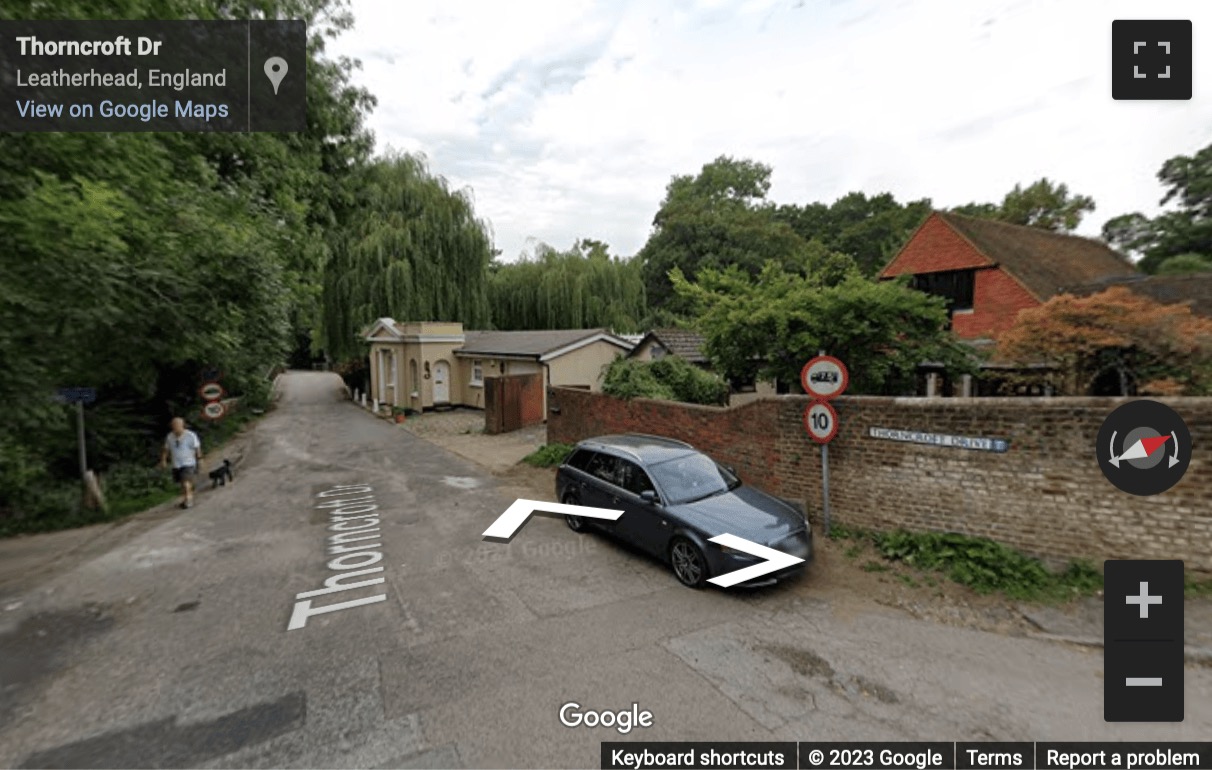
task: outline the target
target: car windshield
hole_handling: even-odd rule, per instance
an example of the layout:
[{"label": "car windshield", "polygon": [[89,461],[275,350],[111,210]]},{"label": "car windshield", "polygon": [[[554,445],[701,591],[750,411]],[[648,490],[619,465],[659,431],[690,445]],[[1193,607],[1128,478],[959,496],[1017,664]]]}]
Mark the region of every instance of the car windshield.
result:
[{"label": "car windshield", "polygon": [[740,483],[738,478],[703,454],[690,454],[648,466],[649,471],[663,492],[667,503],[672,504],[687,503],[736,488]]}]

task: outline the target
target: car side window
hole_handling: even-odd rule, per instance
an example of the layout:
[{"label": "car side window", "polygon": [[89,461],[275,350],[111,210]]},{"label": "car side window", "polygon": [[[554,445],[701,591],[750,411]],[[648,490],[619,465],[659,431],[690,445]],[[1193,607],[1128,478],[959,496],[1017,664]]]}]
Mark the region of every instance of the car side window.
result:
[{"label": "car side window", "polygon": [[622,486],[619,470],[619,461],[615,457],[604,454],[596,454],[586,469],[588,473],[608,483],[618,486]]},{"label": "car side window", "polygon": [[595,454],[587,449],[582,449],[577,451],[567,460],[567,465],[582,471],[586,471]]},{"label": "car side window", "polygon": [[638,496],[645,491],[656,491],[645,471],[633,462],[620,460],[622,475],[623,487],[628,491]]}]

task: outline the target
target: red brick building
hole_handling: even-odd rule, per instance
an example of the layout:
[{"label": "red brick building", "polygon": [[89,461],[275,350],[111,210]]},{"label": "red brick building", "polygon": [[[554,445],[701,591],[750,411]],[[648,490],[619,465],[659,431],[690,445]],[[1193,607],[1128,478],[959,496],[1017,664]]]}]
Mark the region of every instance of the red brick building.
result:
[{"label": "red brick building", "polygon": [[1130,261],[1100,241],[1030,227],[936,211],[929,216],[879,275],[882,279],[911,274],[914,287],[948,298],[953,332],[965,339],[989,339],[1010,327],[1021,310],[1039,305],[1067,288],[1122,277],[1139,275]]}]

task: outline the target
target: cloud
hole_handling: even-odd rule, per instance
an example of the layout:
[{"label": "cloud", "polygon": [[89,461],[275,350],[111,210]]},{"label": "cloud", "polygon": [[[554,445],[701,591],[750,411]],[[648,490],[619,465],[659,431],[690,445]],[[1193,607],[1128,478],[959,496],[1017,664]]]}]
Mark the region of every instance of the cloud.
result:
[{"label": "cloud", "polygon": [[[498,248],[512,258],[535,238],[564,248],[580,237],[600,238],[625,255],[641,248],[670,177],[695,171],[720,154],[755,158],[775,168],[771,196],[777,202],[831,201],[851,191],[892,192],[901,200],[929,197],[942,206],[1000,198],[1014,185],[1047,176],[1095,198],[1099,208],[1082,231],[1095,234],[1104,219],[1130,210],[1155,211],[1162,192],[1154,176],[1164,159],[1203,147],[1212,113],[1212,61],[1196,58],[1195,98],[1188,102],[1116,102],[1110,99],[1110,23],[1139,15],[1126,0],[920,0],[892,3],[882,0],[610,0],[428,1],[352,0],[357,27],[334,42],[329,50],[365,60],[359,80],[380,99],[370,122],[380,145],[425,152],[433,168],[457,186],[474,188],[478,214],[492,222]],[[1212,23],[1212,5],[1192,0],[1154,0],[1152,16],[1193,19],[1197,34]]]}]

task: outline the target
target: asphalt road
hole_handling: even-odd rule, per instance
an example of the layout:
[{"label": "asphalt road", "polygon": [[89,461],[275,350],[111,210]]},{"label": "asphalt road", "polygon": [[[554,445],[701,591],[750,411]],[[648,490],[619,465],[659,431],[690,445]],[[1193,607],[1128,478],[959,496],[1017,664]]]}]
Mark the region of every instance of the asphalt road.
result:
[{"label": "asphalt road", "polygon": [[[483,542],[479,535],[512,500],[488,472],[343,401],[339,379],[324,373],[289,373],[278,408],[260,423],[234,486],[201,496],[199,503],[93,559],[66,567],[8,601],[13,610],[0,612],[0,767],[594,767],[603,740],[1198,740],[1212,734],[1212,668],[1187,668],[1185,723],[1169,725],[1112,725],[1102,721],[1101,651],[943,626],[888,612],[851,612],[812,596],[811,584],[742,593],[682,589],[664,568],[596,536],[576,536],[558,520],[537,516],[510,545]],[[611,728],[564,727],[557,711],[570,700],[588,709],[627,709],[634,703],[653,714],[653,726],[623,735]],[[298,594],[324,589],[332,558],[353,551],[343,567],[383,571],[345,579],[382,582],[312,596],[311,610],[349,602],[289,630]],[[379,535],[333,555],[333,509],[315,506],[342,497],[360,498],[340,508],[342,534]]]}]

